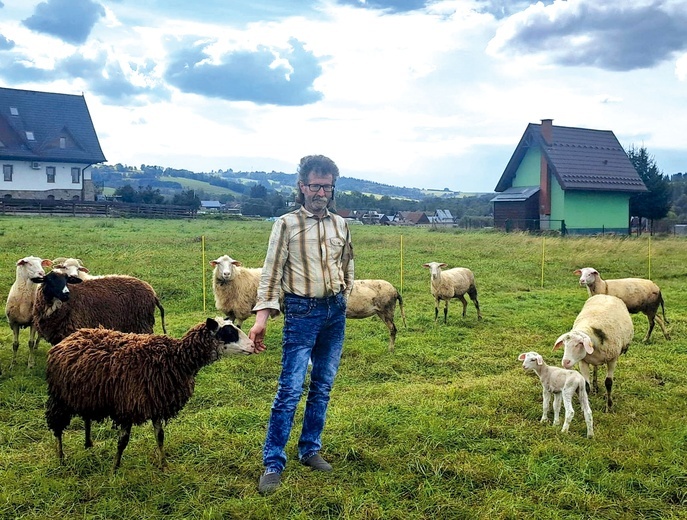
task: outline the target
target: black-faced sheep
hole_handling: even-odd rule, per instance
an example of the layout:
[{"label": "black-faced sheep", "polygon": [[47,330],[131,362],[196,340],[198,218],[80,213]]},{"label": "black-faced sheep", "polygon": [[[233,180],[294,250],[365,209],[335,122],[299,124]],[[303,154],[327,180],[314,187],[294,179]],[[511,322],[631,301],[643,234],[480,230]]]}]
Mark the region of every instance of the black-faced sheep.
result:
[{"label": "black-faced sheep", "polygon": [[547,365],[539,353],[531,351],[519,355],[518,360],[523,362],[523,370],[533,370],[538,376],[542,385],[543,401],[543,411],[540,423],[548,422],[548,412],[552,394],[554,398],[553,406],[554,414],[553,425],[560,424],[560,408],[562,400],[565,410],[565,419],[561,432],[567,432],[574,414],[572,399],[573,395],[577,393],[584,416],[587,428],[587,438],[593,438],[593,421],[592,412],[589,404],[587,388],[588,384],[580,372]]},{"label": "black-faced sheep", "polygon": [[623,301],[614,296],[606,295],[594,295],[587,300],[574,322],[572,329],[558,338],[554,345],[554,350],[564,347],[562,362],[563,368],[572,369],[579,360],[580,366],[580,371],[588,383],[590,382],[589,365],[598,366],[606,363],[607,373],[605,381],[606,393],[606,411],[610,411],[612,407],[612,389],[614,372],[619,356],[627,351],[634,334],[633,323],[627,308]]},{"label": "black-faced sheep", "polygon": [[214,267],[212,285],[216,309],[223,313],[239,327],[249,317],[253,315],[252,310],[257,301],[257,291],[260,279],[262,268],[244,268],[240,262],[233,259],[226,254],[208,263]]},{"label": "black-faced sheep", "polygon": [[85,447],[91,447],[91,421],[101,421],[109,417],[120,430],[114,469],[119,468],[122,454],[129,441],[132,425],[140,425],[150,420],[154,426],[161,468],[165,466],[163,422],[176,416],[193,394],[196,376],[201,368],[228,354],[253,354],[253,342],[232,323],[221,318],[209,319],[191,328],[180,340],[163,335],[125,333],[99,328],[78,330],[50,349],[47,360],[46,376],[48,391],[45,420],[57,439],[58,458],[63,462],[62,434],[74,416],[83,417],[85,425]]},{"label": "black-faced sheep", "polygon": [[37,332],[53,346],[72,333],[81,328],[103,327],[124,332],[152,333],[155,320],[155,312],[156,306],[160,311],[162,328],[165,333],[164,310],[153,288],[146,282],[130,276],[112,275],[85,281],[56,272],[52,272],[43,277],[36,277],[31,280],[41,286],[37,293],[33,316]]},{"label": "black-faced sheep", "polygon": [[374,280],[363,279],[354,281],[353,289],[348,299],[346,313],[347,318],[360,319],[377,315],[386,325],[390,331],[389,352],[394,350],[397,331],[394,321],[396,302],[398,301],[404,325],[406,324],[402,298],[400,294],[392,284],[384,280]]},{"label": "black-faced sheep", "polygon": [[431,275],[431,282],[430,287],[432,296],[435,298],[435,323],[438,318],[439,307],[441,299],[445,302],[444,311],[444,323],[447,323],[447,318],[449,301],[454,298],[458,298],[462,303],[463,307],[462,316],[466,316],[467,301],[464,296],[466,292],[474,304],[478,315],[478,319],[482,320],[475,283],[474,274],[470,269],[458,267],[443,271],[442,268],[446,267],[447,263],[432,262],[423,264],[423,267],[430,269]]},{"label": "black-faced sheep", "polygon": [[[597,270],[590,267],[575,270],[574,274],[580,276],[579,283],[587,288],[589,297],[598,294],[606,294],[615,296],[623,300],[631,314],[642,312],[648,317],[649,327],[643,341],[648,343],[656,321],[657,321],[666,339],[671,339],[664,323],[668,323],[665,314],[664,302],[660,288],[651,280],[639,278],[630,278],[603,280]],[[663,320],[658,314],[659,305],[662,310]]]},{"label": "black-faced sheep", "polygon": [[13,356],[10,369],[15,365],[19,342],[19,334],[21,328],[29,327],[29,343],[28,368],[33,368],[35,363],[35,351],[38,345],[39,341],[33,321],[33,312],[38,286],[32,282],[32,278],[46,276],[43,268],[52,265],[50,260],[32,256],[28,256],[17,261],[15,281],[11,287],[7,299],[5,312],[10,327],[13,333]]}]

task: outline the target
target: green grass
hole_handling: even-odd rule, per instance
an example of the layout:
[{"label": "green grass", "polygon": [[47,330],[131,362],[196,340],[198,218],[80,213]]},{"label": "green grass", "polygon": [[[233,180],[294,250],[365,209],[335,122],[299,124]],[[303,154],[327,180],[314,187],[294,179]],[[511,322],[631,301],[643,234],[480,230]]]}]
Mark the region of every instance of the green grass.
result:
[{"label": "green grass", "polygon": [[[17,366],[9,373],[12,337],[6,322],[0,329],[0,518],[50,518],[431,519],[686,518],[687,362],[687,264],[687,240],[676,238],[542,238],[522,234],[435,232],[424,229],[357,226],[352,229],[358,278],[384,278],[402,288],[408,324],[404,329],[397,311],[398,335],[395,352],[387,353],[388,333],[379,319],[350,320],[341,367],[332,395],[322,454],[336,466],[332,474],[315,473],[294,461],[302,404],[287,452],[290,458],[278,493],[265,498],[256,493],[265,429],[280,367],[281,318],[269,322],[266,352],[261,355],[223,359],[199,372],[194,397],[166,429],[167,471],[157,469],[152,426],[135,427],[118,473],[110,469],[116,449],[116,433],[107,422],[94,427],[94,448],[83,449],[83,423],[76,418],[65,435],[65,465],[58,465],[53,436],[44,423],[46,344],[40,343],[36,369],[27,370],[26,330],[22,332]],[[14,263],[23,256],[79,256],[94,274],[124,273],[142,277],[156,288],[166,308],[168,333],[177,337],[205,317],[215,315],[208,261],[226,253],[248,266],[261,266],[270,230],[270,223],[211,220],[176,221],[120,219],[0,217],[0,294],[5,298],[14,278]],[[667,342],[656,327],[650,345],[640,343],[648,325],[643,315],[634,316],[635,339],[615,370],[614,413],[604,413],[604,395],[591,396],[596,438],[588,440],[579,404],[568,435],[549,424],[540,425],[541,387],[535,375],[524,374],[516,358],[521,351],[536,350],[551,364],[559,365],[561,354],[551,350],[556,337],[569,329],[586,296],[571,271],[583,266],[595,266],[605,278],[648,275],[651,248],[651,276],[664,290],[672,340]],[[429,260],[469,267],[475,272],[484,320],[478,323],[472,303],[462,319],[459,301],[450,304],[448,324],[435,323],[428,271],[420,266]]]}]

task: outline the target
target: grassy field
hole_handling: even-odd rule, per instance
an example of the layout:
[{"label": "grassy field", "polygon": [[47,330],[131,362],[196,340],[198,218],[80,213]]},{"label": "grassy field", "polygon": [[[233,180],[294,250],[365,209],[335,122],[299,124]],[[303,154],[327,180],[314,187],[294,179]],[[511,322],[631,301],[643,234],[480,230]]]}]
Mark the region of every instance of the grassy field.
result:
[{"label": "grassy field", "polygon": [[[300,428],[302,404],[288,449],[290,459],[278,493],[264,498],[256,492],[265,428],[279,373],[281,318],[269,322],[267,351],[261,355],[223,359],[199,372],[194,397],[166,429],[167,471],[157,469],[152,426],[135,427],[118,473],[111,473],[117,435],[107,422],[94,427],[94,448],[83,449],[83,423],[76,418],[65,435],[65,465],[58,465],[53,436],[44,423],[46,343],[40,345],[35,370],[26,369],[28,332],[22,331],[18,365],[9,373],[12,337],[6,322],[0,329],[0,518],[399,519],[584,519],[687,518],[686,458],[687,416],[687,240],[671,237],[544,238],[525,235],[358,226],[353,228],[357,278],[384,278],[402,289],[408,324],[404,329],[397,311],[398,338],[395,352],[387,352],[388,331],[377,318],[349,321],[342,363],[332,396],[322,453],[336,467],[332,474],[315,473],[295,462],[295,444]],[[0,217],[0,294],[5,298],[14,278],[14,263],[23,256],[79,256],[94,274],[124,273],[142,277],[156,288],[166,309],[168,333],[176,338],[205,317],[215,315],[208,261],[226,253],[248,266],[261,266],[271,223],[212,220],[176,221]],[[649,346],[640,343],[648,325],[644,315],[634,316],[635,339],[615,370],[614,413],[604,413],[604,395],[591,396],[596,438],[588,440],[578,402],[569,434],[550,424],[540,424],[542,390],[535,374],[524,374],[516,358],[522,351],[537,350],[549,364],[560,365],[561,351],[552,352],[553,341],[571,326],[587,295],[571,271],[586,266],[596,267],[605,278],[651,275],[664,291],[672,339],[665,340],[657,326]],[[450,305],[448,323],[435,323],[428,271],[421,264],[433,260],[474,270],[484,319],[478,323],[473,305],[462,319],[459,301]]]}]

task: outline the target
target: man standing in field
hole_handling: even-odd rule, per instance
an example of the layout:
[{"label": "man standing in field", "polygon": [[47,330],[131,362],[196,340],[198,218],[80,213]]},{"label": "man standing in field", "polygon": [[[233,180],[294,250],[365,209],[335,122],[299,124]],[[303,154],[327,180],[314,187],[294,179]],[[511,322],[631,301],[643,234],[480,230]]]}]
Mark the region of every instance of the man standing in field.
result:
[{"label": "man standing in field", "polygon": [[315,470],[329,472],[333,467],[320,456],[321,440],[330,394],[338,368],[343,347],[347,298],[353,286],[354,266],[350,233],[345,219],[327,210],[334,197],[335,183],[339,176],[339,169],[332,160],[322,155],[302,157],[298,170],[297,202],[301,204],[300,208],[277,219],[272,229],[255,306],[256,320],[249,332],[250,339],[254,341],[256,352],[265,351],[264,339],[268,317],[280,313],[280,291],[284,294],[284,322],[282,344],[282,368],[277,391],[272,405],[263,452],[264,471],[259,480],[259,493],[272,493],[278,488],[287,459],[285,451],[309,366],[312,360],[310,380],[301,433],[298,444],[298,455],[301,463]]}]

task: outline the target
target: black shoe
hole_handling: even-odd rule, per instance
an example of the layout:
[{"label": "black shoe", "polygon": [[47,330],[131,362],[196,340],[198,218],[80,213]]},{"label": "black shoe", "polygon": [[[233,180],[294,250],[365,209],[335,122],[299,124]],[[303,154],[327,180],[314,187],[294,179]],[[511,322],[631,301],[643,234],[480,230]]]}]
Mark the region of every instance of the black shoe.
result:
[{"label": "black shoe", "polygon": [[272,472],[270,473],[265,473],[260,476],[258,489],[259,493],[265,495],[270,494],[276,491],[280,484],[281,477],[280,473]]},{"label": "black shoe", "polygon": [[320,455],[317,453],[301,461],[303,465],[313,468],[314,470],[326,472],[331,472],[333,468],[330,464],[323,459]]}]

